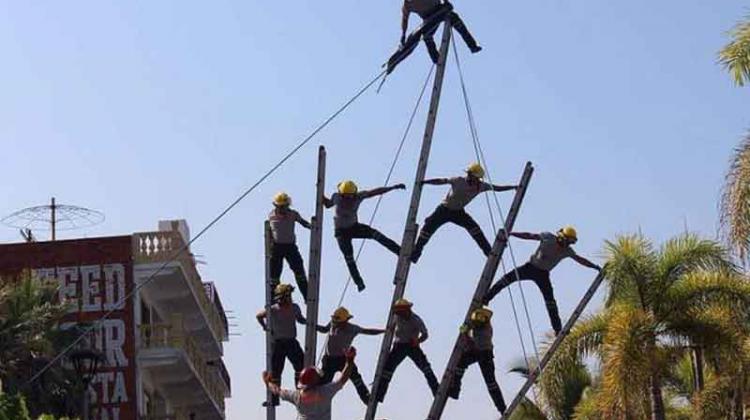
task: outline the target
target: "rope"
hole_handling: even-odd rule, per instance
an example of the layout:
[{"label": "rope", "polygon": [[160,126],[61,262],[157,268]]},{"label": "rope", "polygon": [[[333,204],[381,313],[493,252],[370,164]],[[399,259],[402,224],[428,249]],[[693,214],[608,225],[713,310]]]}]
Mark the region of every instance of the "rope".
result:
[{"label": "rope", "polygon": [[[467,90],[460,61],[455,44],[454,43],[453,50],[456,60],[464,102],[470,126],[476,157],[486,169],[488,181],[492,183],[491,175],[483,152]],[[536,358],[539,360],[539,354],[533,328],[528,310],[528,306],[518,272],[515,256],[509,239],[507,245],[510,253],[513,269],[521,295],[524,309],[531,339]],[[514,314],[517,330],[524,354],[524,358],[529,369],[529,364],[525,349],[525,346],[516,312],[514,298],[510,286],[508,289]],[[503,225],[505,224],[505,218],[498,199],[497,194],[493,189],[492,194]],[[492,213],[491,206],[487,195],[486,200],[490,214]],[[502,261],[503,271],[506,271],[505,263]],[[491,220],[495,229],[494,220],[491,214]]]},{"label": "rope", "polygon": [[[384,75],[386,71],[382,71],[374,78],[366,84],[353,96],[323,122],[290,151],[284,157],[233,201],[182,247],[174,252],[172,257],[161,265],[156,271],[124,297],[115,307],[119,307],[153,280],[169,265],[177,260],[183,253],[188,252],[191,245],[199,239],[242,201],[262,183],[266,180],[320,132],[361,96]],[[76,346],[103,321],[109,318],[117,309],[112,309],[104,314],[97,320],[83,330],[81,334],[31,377],[24,385],[28,386],[39,378],[42,374],[59,361],[72,349]]]},{"label": "rope", "polygon": [[[390,181],[402,151],[416,115],[432,76],[435,67],[433,63],[422,87],[415,105],[412,111],[406,127],[391,164],[383,185],[386,186]],[[377,199],[375,207],[369,219],[368,225],[373,224],[380,207],[384,195],[380,195]],[[350,274],[345,284],[337,304],[337,307],[342,305],[352,279]],[[365,239],[361,239],[354,263],[358,262],[359,258],[363,251],[364,247],[367,242]],[[316,364],[320,363],[322,359],[322,352],[319,356]],[[323,347],[327,344],[329,337],[327,334]]]}]

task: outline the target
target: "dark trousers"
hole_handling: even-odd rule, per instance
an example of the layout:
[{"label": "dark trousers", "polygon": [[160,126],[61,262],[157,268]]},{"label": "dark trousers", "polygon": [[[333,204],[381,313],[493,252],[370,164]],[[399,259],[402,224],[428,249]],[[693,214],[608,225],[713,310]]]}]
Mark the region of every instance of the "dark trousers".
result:
[{"label": "dark trousers", "polygon": [[561,321],[550,278],[550,271],[539,269],[529,262],[525,264],[517,269],[518,277],[515,271],[510,271],[507,273],[491,287],[484,299],[486,304],[505,288],[511,284],[519,280],[533,280],[542,294],[551,323],[555,333],[559,334],[562,328]]},{"label": "dark trousers", "polygon": [[410,358],[424,375],[429,387],[434,395],[439,387],[439,383],[425,354],[419,346],[414,346],[408,343],[396,343],[387,357],[384,369],[380,381],[378,389],[373,391],[379,402],[383,401],[387,392],[390,382],[394,373],[397,368],[406,357]]},{"label": "dark trousers", "polygon": [[[288,359],[294,368],[295,374],[295,384],[298,382],[299,376],[304,366],[304,354],[299,342],[295,339],[280,339],[273,342],[273,346],[271,360],[271,372],[274,383],[281,386],[281,380],[285,364],[285,360]],[[278,396],[274,396],[273,400],[275,404],[278,404]]]},{"label": "dark trousers", "polygon": [[348,268],[354,282],[359,286],[364,285],[364,282],[356,264],[352,240],[355,239],[373,239],[385,247],[398,256],[400,253],[400,246],[395,242],[378,231],[365,224],[358,223],[348,228],[340,228],[335,230],[335,234],[339,247],[343,254]]},{"label": "dark trousers", "polygon": [[504,412],[506,408],[502,393],[495,377],[495,372],[494,355],[492,350],[483,351],[469,350],[463,354],[458,366],[449,390],[449,396],[454,399],[458,399],[460,392],[462,379],[466,369],[474,363],[478,363],[489,393],[492,400],[499,412]]},{"label": "dark trousers", "polygon": [[[328,355],[322,357],[322,367],[323,375],[321,383],[331,383],[336,372],[339,372],[343,370],[346,363],[346,359],[345,356],[326,356]],[[356,391],[362,401],[366,406],[369,402],[370,398],[370,393],[359,372],[356,364],[353,363],[350,379],[356,389]]]},{"label": "dark trousers", "polygon": [[271,248],[270,267],[271,280],[276,284],[280,283],[280,278],[283,267],[283,261],[286,260],[289,266],[294,273],[296,282],[303,297],[307,300],[307,278],[302,257],[296,244],[284,244],[274,243]]},{"label": "dark trousers", "polygon": [[[451,11],[446,14],[448,18],[451,22],[452,26],[460,35],[466,44],[471,50],[475,50],[477,47],[477,42],[470,32],[461,18],[456,12]],[[436,25],[422,36],[430,56],[435,64],[438,62],[439,52],[434,39],[434,35],[438,28],[438,25]],[[444,8],[450,7],[452,10],[452,5],[447,4],[443,4],[421,18],[428,20],[432,16],[442,12]]]},{"label": "dark trousers", "polygon": [[477,223],[464,209],[452,210],[441,204],[435,210],[431,215],[427,217],[419,235],[412,255],[413,259],[418,259],[422,252],[424,247],[428,242],[434,233],[443,225],[449,222],[465,228],[486,256],[490,254],[491,248],[490,244]]}]

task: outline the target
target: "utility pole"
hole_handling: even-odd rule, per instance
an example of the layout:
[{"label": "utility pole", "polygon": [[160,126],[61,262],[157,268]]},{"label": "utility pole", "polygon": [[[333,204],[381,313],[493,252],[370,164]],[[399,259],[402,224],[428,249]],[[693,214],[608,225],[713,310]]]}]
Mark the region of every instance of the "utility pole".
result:
[{"label": "utility pole", "polygon": [[[265,257],[265,295],[266,329],[266,372],[272,372],[273,333],[273,328],[271,312],[271,307],[274,301],[274,291],[275,285],[271,277],[270,271],[270,267],[272,240],[270,221],[266,221],[264,225]],[[273,395],[270,390],[267,390],[266,403],[266,420],[276,420],[276,412],[273,403]]]},{"label": "utility pole", "polygon": [[511,418],[512,414],[520,404],[527,393],[537,380],[557,350],[569,333],[598,289],[605,277],[605,272],[603,269],[595,279],[575,309],[560,333],[542,358],[537,368],[530,373],[526,381],[503,415],[501,420],[506,420]]},{"label": "utility pole", "polygon": [[418,227],[416,222],[422,190],[422,182],[425,177],[438,112],[451,36],[452,28],[450,20],[445,19],[438,63],[420,155],[414,183],[410,205],[405,225],[400,254],[394,278],[395,287],[392,301],[389,302],[387,327],[381,346],[373,386],[373,396],[368,404],[365,420],[373,420],[377,409],[377,401],[375,397],[377,392],[387,356],[390,351],[393,339],[395,321],[391,310],[393,302],[403,297],[411,262],[411,255]]},{"label": "utility pole", "polygon": [[312,219],[312,224],[310,244],[309,275],[306,310],[305,361],[305,366],[314,366],[316,362],[317,338],[317,328],[319,313],[319,300],[322,246],[323,214],[323,200],[325,185],[326,153],[324,146],[320,146],[318,153],[318,164],[316,190],[316,200],[315,215]]},{"label": "utility pole", "polygon": [[[489,256],[486,262],[478,284],[465,316],[464,325],[468,325],[472,312],[483,306],[483,299],[490,287],[504,252],[507,247],[508,235],[512,230],[519,212],[534,170],[532,165],[529,161],[525,167],[520,183],[504,225],[497,233]],[[464,352],[460,333],[457,338],[439,387],[427,417],[428,420],[437,420],[441,418],[447,400],[449,389],[453,380],[458,364]]]},{"label": "utility pole", "polygon": [[50,205],[51,213],[51,240],[54,241],[56,240],[56,202],[54,197],[52,197],[51,200],[51,207]]}]

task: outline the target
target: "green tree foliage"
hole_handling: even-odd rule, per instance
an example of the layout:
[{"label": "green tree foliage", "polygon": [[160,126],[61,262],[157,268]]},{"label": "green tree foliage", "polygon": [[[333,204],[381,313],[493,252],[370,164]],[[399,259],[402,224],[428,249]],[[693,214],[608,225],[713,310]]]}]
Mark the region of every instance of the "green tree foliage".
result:
[{"label": "green tree foliage", "polygon": [[727,45],[723,47],[719,53],[719,61],[727,70],[732,76],[736,84],[743,87],[745,83],[750,82],[750,19],[746,19],[735,26],[729,33],[731,40]]},{"label": "green tree foliage", "polygon": [[67,306],[56,301],[56,283],[40,281],[26,271],[14,276],[0,279],[0,375],[5,391],[23,394],[34,417],[46,412],[61,416],[73,414],[74,407],[70,407],[70,393],[74,391],[75,378],[65,369],[59,365],[55,366],[32,384],[28,384],[28,379],[69,342],[73,332],[58,330],[58,324],[66,310]]},{"label": "green tree foliage", "polygon": [[[733,399],[741,388],[736,374],[744,369],[739,357],[746,344],[748,315],[750,311],[750,285],[738,272],[723,248],[718,243],[687,234],[671,239],[658,248],[641,235],[625,235],[605,244],[607,291],[605,307],[601,312],[580,321],[556,353],[540,382],[542,409],[549,408],[551,395],[558,401],[564,401],[566,386],[588,357],[596,358],[600,367],[593,385],[584,388],[572,416],[564,412],[548,413],[549,418],[561,419],[570,418],[645,419],[687,418],[686,405],[692,404],[696,411],[720,413],[731,419]],[[697,347],[705,356],[706,362],[697,367],[706,378],[705,389],[695,389],[693,374],[685,375],[685,361]]]}]

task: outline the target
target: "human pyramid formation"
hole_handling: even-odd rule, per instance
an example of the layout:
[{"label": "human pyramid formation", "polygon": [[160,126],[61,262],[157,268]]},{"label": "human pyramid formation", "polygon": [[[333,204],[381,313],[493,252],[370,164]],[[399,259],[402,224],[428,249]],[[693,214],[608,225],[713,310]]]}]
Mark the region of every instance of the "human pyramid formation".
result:
[{"label": "human pyramid formation", "polygon": [[[357,335],[381,335],[385,329],[362,327],[349,321],[354,317],[344,306],[334,311],[328,324],[316,326],[319,332],[327,334],[321,369],[311,366],[305,367],[303,351],[296,337],[296,323],[306,324],[301,308],[292,300],[293,285],[280,283],[283,261],[287,261],[294,274],[299,291],[306,299],[307,283],[303,261],[296,244],[295,229],[296,222],[307,228],[311,225],[292,208],[290,195],[282,192],[273,198],[274,208],[269,215],[273,242],[270,259],[270,269],[276,303],[256,316],[265,331],[269,317],[272,325],[272,371],[264,372],[263,379],[273,396],[272,404],[279,405],[279,398],[296,405],[301,418],[330,418],[331,400],[350,378],[362,402],[367,405],[373,396],[379,402],[383,402],[390,382],[396,369],[405,358],[410,358],[422,372],[433,394],[437,391],[439,383],[420,344],[428,340],[428,330],[423,320],[412,310],[413,304],[405,299],[396,300],[392,309],[395,316],[394,343],[387,358],[379,387],[371,394],[363,380],[354,361],[357,352],[350,346]],[[493,285],[483,299],[484,306],[471,313],[471,323],[460,328],[468,350],[464,352],[450,387],[449,397],[458,399],[464,371],[474,363],[478,363],[494,406],[501,413],[507,409],[495,375],[492,325],[490,321],[493,313],[487,306],[496,295],[512,283],[522,280],[533,280],[542,293],[554,333],[560,333],[562,326],[550,279],[550,272],[562,260],[569,257],[586,267],[601,270],[598,265],[576,254],[571,245],[577,242],[577,232],[572,226],[566,226],[555,233],[547,232],[538,233],[510,232],[509,236],[539,242],[539,246],[527,263],[507,273]],[[410,261],[416,264],[431,236],[444,224],[450,222],[465,228],[486,256],[490,253],[491,246],[476,221],[465,211],[465,207],[481,192],[516,190],[517,186],[492,185],[483,181],[484,170],[478,162],[469,165],[464,176],[423,180],[423,185],[449,185],[450,189],[444,199],[426,220],[414,246]],[[400,255],[400,246],[377,230],[358,221],[358,208],[364,200],[404,188],[404,184],[361,191],[352,180],[339,182],[336,192],[329,198],[324,196],[324,206],[334,209],[335,236],[353,280],[361,293],[366,287],[354,258],[352,240],[356,238],[373,239],[396,254]],[[280,384],[286,358],[293,364],[297,390],[282,390]],[[337,380],[333,381],[336,372],[342,372]]]}]

